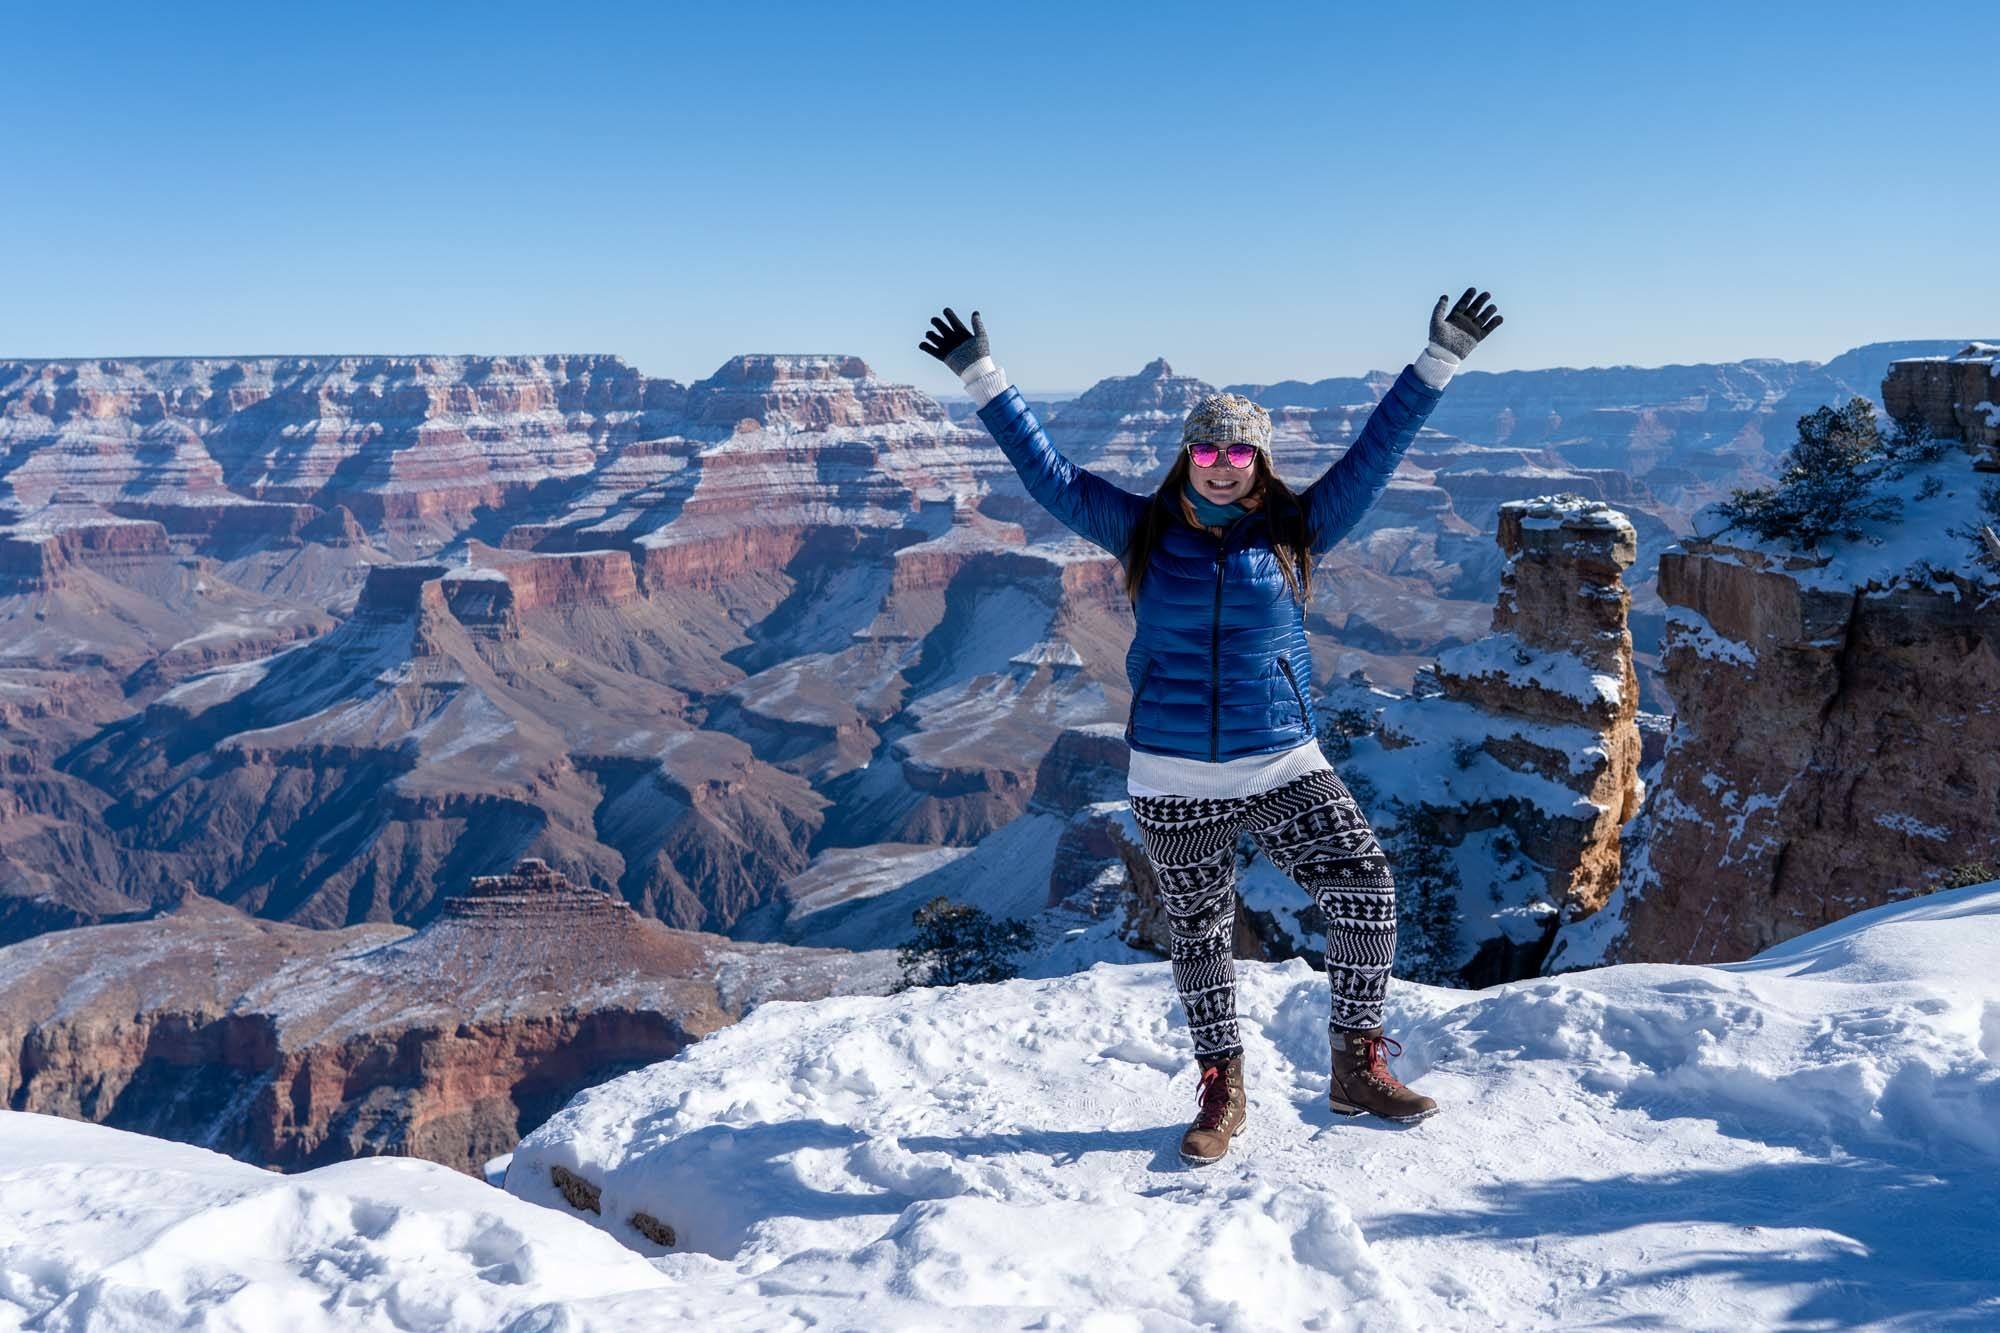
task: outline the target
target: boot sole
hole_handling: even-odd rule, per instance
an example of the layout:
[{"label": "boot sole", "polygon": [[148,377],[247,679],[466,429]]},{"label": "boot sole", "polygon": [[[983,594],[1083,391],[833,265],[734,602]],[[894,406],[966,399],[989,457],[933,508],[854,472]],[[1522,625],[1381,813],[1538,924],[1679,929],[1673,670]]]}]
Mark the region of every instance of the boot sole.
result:
[{"label": "boot sole", "polygon": [[1429,1110],[1406,1116],[1394,1116],[1368,1110],[1351,1104],[1330,1099],[1329,1107],[1335,1113],[1350,1117],[1373,1114],[1392,1123],[1413,1124],[1435,1116],[1442,1108],[1437,1106]]},{"label": "boot sole", "polygon": [[1234,1138],[1243,1132],[1243,1126],[1239,1125],[1232,1133],[1230,1143],[1225,1143],[1222,1151],[1213,1156],[1206,1157],[1191,1153],[1185,1147],[1179,1148],[1179,1155],[1184,1162],[1193,1165],[1207,1165],[1222,1160],[1227,1154]]}]

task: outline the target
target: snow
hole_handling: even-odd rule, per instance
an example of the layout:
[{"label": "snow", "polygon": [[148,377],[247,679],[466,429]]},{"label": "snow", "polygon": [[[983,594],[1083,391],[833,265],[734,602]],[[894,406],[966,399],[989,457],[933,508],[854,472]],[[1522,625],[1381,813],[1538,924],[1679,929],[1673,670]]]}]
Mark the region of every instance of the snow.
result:
[{"label": "snow", "polygon": [[1533,686],[1574,699],[1586,705],[1601,704],[1616,708],[1621,694],[1620,678],[1594,670],[1576,654],[1533,648],[1511,632],[1496,632],[1437,654],[1437,665],[1448,674],[1471,680],[1496,675],[1513,686]]},{"label": "snow", "polygon": [[1746,643],[1723,635],[1699,612],[1685,606],[1670,605],[1666,616],[1669,638],[1662,651],[1677,647],[1689,649],[1701,657],[1754,668],[1757,662],[1755,651]]},{"label": "snow", "polygon": [[1913,836],[1935,841],[1943,841],[1949,838],[1951,830],[1946,827],[1926,824],[1905,812],[1883,812],[1876,816],[1875,822],[1879,825]]},{"label": "snow", "polygon": [[54,1117],[0,1110],[0,1329],[32,1328],[50,1333],[144,1333],[167,1328],[345,1333],[350,1330],[564,1328],[563,1311],[615,1293],[655,1293],[671,1280],[641,1258],[580,1221],[533,1206],[444,1166],[413,1159],[363,1159],[286,1177],[202,1149]]},{"label": "snow", "polygon": [[[1380,792],[1396,794],[1417,793],[1426,805],[1446,806],[1515,800],[1534,806],[1554,817],[1595,818],[1598,808],[1575,789],[1544,776],[1510,767],[1479,747],[1487,739],[1519,741],[1565,757],[1571,775],[1587,774],[1607,761],[1601,734],[1577,724],[1552,724],[1491,712],[1444,696],[1409,697],[1387,704],[1381,711],[1381,734],[1355,738],[1342,771],[1351,767]],[[1393,747],[1383,744],[1384,735],[1407,742]],[[1468,763],[1458,766],[1458,750],[1468,750]]]},{"label": "snow", "polygon": [[[1862,589],[1882,594],[1902,587],[1933,588],[1954,577],[1972,585],[1990,584],[1994,577],[1974,543],[1963,535],[1989,519],[1980,496],[1987,476],[1974,470],[1964,450],[1949,446],[1937,459],[1911,465],[1902,476],[1878,478],[1866,498],[1891,497],[1901,501],[1897,517],[1862,522],[1859,539],[1827,538],[1811,556],[1778,541],[1761,539],[1744,527],[1718,532],[1722,523],[1714,502],[1697,510],[1691,520],[1694,531],[1719,544],[1715,549],[1701,551],[1703,557],[1755,568],[1765,565],[1782,570],[1802,587],[1843,594]],[[1935,483],[1937,491],[1926,498],[1919,495],[1926,483]],[[1751,560],[1741,559],[1737,552],[1752,552]]]},{"label": "snow", "polygon": [[[420,1160],[374,1158],[282,1177],[190,1147],[50,1117],[0,1111],[0,1327],[123,1333],[168,1328],[604,1330],[661,1327],[735,1328],[1269,1330],[1633,1327],[1985,1327],[2000,1323],[2000,1281],[1991,1264],[1991,1204],[2000,1182],[2000,881],[1877,908],[1734,965],[1612,967],[1469,992],[1396,984],[1389,1025],[1405,1046],[1396,1068],[1445,1111],[1412,1129],[1336,1117],[1326,1108],[1326,980],[1303,960],[1236,963],[1251,1101],[1248,1124],[1220,1164],[1187,1168],[1174,1149],[1194,1106],[1191,1052],[1166,961],[1097,966],[1066,976],[762,1006],[670,1059],[588,1090],[518,1146],[505,1167],[505,1192]],[[558,1166],[598,1188],[599,1213],[576,1213],[552,1184]],[[671,1249],[633,1229],[640,1213],[675,1228]]]}]

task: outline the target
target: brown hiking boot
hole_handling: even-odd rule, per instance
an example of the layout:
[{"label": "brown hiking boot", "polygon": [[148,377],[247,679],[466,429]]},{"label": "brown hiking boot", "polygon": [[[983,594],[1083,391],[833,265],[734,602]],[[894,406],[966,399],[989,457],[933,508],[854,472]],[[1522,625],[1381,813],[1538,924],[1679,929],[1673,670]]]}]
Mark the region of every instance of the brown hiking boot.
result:
[{"label": "brown hiking boot", "polygon": [[1197,1088],[1200,1109],[1181,1142],[1181,1156],[1189,1163],[1203,1165],[1219,1160],[1226,1152],[1231,1138],[1242,1128],[1247,1116],[1247,1094],[1243,1076],[1243,1056],[1239,1052],[1218,1061],[1201,1060],[1202,1073]]},{"label": "brown hiking boot", "polygon": [[1439,1109],[1435,1101],[1406,1087],[1388,1068],[1386,1056],[1402,1054],[1401,1044],[1383,1035],[1383,1028],[1332,1031],[1332,1066],[1329,1105],[1337,1113],[1352,1116],[1370,1113],[1401,1123],[1414,1123],[1435,1114]]}]

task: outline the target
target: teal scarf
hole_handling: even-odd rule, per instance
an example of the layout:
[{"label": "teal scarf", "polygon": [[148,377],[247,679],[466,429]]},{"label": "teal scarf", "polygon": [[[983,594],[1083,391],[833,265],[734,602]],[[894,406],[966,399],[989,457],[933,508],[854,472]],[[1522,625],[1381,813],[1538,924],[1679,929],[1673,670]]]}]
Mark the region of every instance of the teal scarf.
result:
[{"label": "teal scarf", "polygon": [[1206,526],[1227,526],[1247,512],[1246,506],[1239,502],[1223,505],[1216,504],[1200,494],[1190,477],[1184,483],[1184,492],[1189,499],[1199,520]]}]

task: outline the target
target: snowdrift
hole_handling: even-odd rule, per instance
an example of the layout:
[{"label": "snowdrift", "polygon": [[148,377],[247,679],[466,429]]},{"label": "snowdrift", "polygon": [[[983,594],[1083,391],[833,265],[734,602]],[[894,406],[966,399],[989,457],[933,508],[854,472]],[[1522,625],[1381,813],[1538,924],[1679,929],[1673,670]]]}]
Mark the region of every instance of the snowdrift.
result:
[{"label": "snowdrift", "polygon": [[1193,1066],[1166,963],[1106,966],[1059,978],[804,1003],[772,1002],[674,1058],[588,1091],[517,1148],[502,1193],[426,1163],[372,1160],[282,1178],[191,1148],[47,1118],[0,1112],[0,1329],[321,1328],[613,1329],[631,1327],[1117,1329],[1533,1328],[1608,1323],[1728,1329],[1783,1324],[1927,1328],[2000,1325],[1990,1209],[2000,1178],[2000,882],[1874,910],[1738,965],[1617,967],[1468,993],[1399,985],[1391,1025],[1407,1046],[1401,1073],[1444,1103],[1444,1115],[1408,1129],[1335,1117],[1326,1108],[1326,982],[1302,962],[1239,964],[1251,1118],[1231,1155],[1208,1169],[1182,1166],[1175,1145],[1193,1106]]},{"label": "snowdrift", "polygon": [[[1741,1326],[1797,1319],[2000,1317],[2000,1279],[1989,1266],[1987,1205],[2000,1183],[2000,885],[1985,885],[1866,914],[1732,967],[1626,966],[1469,993],[1398,985],[1392,1027],[1406,1044],[1402,1074],[1444,1103],[1445,1115],[1405,1131],[1327,1111],[1327,986],[1304,962],[1238,965],[1251,1100],[1248,1128],[1223,1163],[1196,1171],[1178,1162],[1177,1136],[1193,1109],[1193,1064],[1166,963],[1100,967],[1066,978],[769,1006],[673,1059],[588,1091],[519,1147],[505,1181],[511,1193],[560,1208],[555,1167],[598,1186],[604,1226],[729,1313],[851,1320],[872,1327],[1054,1327],[1092,1311],[1128,1313],[1115,1327],[1311,1328],[1534,1325],[1653,1317],[1678,1326]],[[625,1222],[637,1212],[676,1228],[671,1255]]]}]

